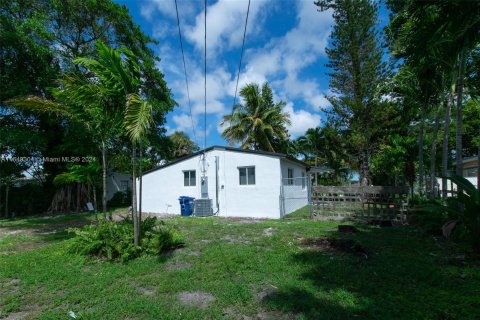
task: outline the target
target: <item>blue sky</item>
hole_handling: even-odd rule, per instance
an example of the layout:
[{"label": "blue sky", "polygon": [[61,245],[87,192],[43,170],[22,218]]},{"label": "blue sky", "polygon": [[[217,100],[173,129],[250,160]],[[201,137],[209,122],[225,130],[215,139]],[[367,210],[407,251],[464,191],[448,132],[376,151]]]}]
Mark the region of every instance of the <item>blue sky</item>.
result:
[{"label": "blue sky", "polygon": [[[302,135],[307,129],[321,124],[325,117],[324,110],[330,106],[325,97],[328,92],[327,58],[325,52],[333,21],[331,12],[318,12],[312,0],[282,0],[278,1],[251,0],[250,12],[246,37],[245,49],[239,83],[239,90],[244,84],[252,82],[262,83],[268,81],[273,88],[276,101],[281,100],[286,102],[285,111],[290,114],[292,125],[288,128],[292,139]],[[195,131],[194,135],[189,111],[177,25],[174,0],[143,0],[139,1],[117,1],[128,7],[134,20],[146,34],[159,41],[159,45],[153,48],[162,60],[157,66],[162,71],[175,99],[180,105],[167,115],[167,129],[169,134],[177,130],[184,131],[202,147],[204,139],[204,13],[203,0],[178,0],[180,18]],[[207,146],[227,144],[221,136],[222,129],[220,125],[223,115],[231,113],[235,90],[237,73],[248,1],[244,0],[209,0],[207,11]],[[385,24],[386,14],[382,9],[381,24]]]}]

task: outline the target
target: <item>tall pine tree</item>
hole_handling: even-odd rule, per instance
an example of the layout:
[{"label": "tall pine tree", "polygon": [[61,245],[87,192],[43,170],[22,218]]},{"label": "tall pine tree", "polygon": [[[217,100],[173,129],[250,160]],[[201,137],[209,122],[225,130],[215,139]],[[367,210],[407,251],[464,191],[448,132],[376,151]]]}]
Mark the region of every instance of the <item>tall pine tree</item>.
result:
[{"label": "tall pine tree", "polygon": [[332,105],[331,120],[336,121],[343,130],[350,153],[356,161],[354,165],[359,169],[361,185],[367,185],[371,183],[370,170],[370,158],[376,146],[382,125],[385,121],[385,112],[377,92],[386,74],[386,65],[382,60],[383,52],[380,46],[380,36],[376,26],[378,9],[376,4],[368,0],[321,0],[314,3],[322,10],[332,9],[335,24],[330,37],[330,46],[326,50],[329,60],[327,67],[331,68],[330,77],[330,89],[333,94],[327,98]]}]

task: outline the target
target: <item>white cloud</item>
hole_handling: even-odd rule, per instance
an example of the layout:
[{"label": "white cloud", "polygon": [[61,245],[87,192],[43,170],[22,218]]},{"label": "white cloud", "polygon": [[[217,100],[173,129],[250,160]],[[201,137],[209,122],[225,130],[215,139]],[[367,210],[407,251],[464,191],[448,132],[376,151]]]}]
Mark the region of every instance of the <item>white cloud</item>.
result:
[{"label": "white cloud", "polygon": [[[220,51],[241,46],[247,10],[247,2],[243,1],[220,0],[207,8],[207,56],[214,56]],[[198,50],[204,51],[204,39],[205,35],[204,26],[205,21],[204,10],[196,16],[194,25],[186,26],[186,38],[196,46]],[[251,29],[258,23],[260,10],[268,2],[264,0],[255,0],[251,2],[247,31],[247,35],[251,36]]]},{"label": "white cloud", "polygon": [[164,21],[165,22],[161,22],[157,23],[153,26],[152,35],[154,39],[162,39],[167,37],[174,33],[178,32],[176,28],[173,28],[172,24]]},{"label": "white cloud", "polygon": [[324,97],[324,92],[319,87],[317,81],[299,76],[301,71],[325,56],[325,51],[332,24],[331,12],[318,12],[316,7],[309,1],[299,1],[297,5],[297,25],[281,37],[273,39],[262,48],[247,51],[247,63],[244,71],[240,77],[240,86],[253,81],[261,83],[268,79],[282,100],[301,99],[314,110],[323,109],[330,105]]},{"label": "white cloud", "polygon": [[[151,0],[147,1],[143,1],[140,7],[140,11],[141,15],[147,19],[148,21],[152,21],[155,13],[159,12],[166,17],[173,19],[176,19],[176,13],[175,4],[174,0]],[[192,17],[196,10],[195,8],[198,1],[178,1],[178,7],[180,19],[187,19]]]},{"label": "white cloud", "polygon": [[[295,26],[283,35],[269,40],[263,47],[249,45],[249,40],[259,36],[261,32],[268,34],[268,26],[262,24],[266,14],[275,14],[268,8],[262,11],[267,1],[253,0],[251,6],[246,47],[238,89],[248,83],[255,82],[261,84],[268,80],[272,86],[275,100],[294,101],[299,105],[304,105],[306,109],[294,108],[293,103],[288,103],[284,110],[291,115],[292,126],[288,129],[293,138],[302,135],[309,128],[318,126],[321,121],[320,115],[314,112],[328,108],[329,103],[324,96],[325,89],[320,88],[315,74],[307,78],[303,71],[319,60],[325,58],[325,49],[332,22],[331,12],[320,13],[311,1],[301,1],[281,6],[298,10]],[[228,65],[222,61],[228,50],[241,47],[247,2],[220,0],[208,7],[207,28],[207,52],[212,55],[208,57],[207,92],[207,110],[209,123],[207,127],[208,134],[213,126],[220,133],[224,130],[219,125],[222,116],[230,111],[235,89],[238,65],[232,64]],[[185,50],[193,117],[197,131],[197,140],[203,141],[204,84],[203,63],[203,56],[198,53],[203,51],[204,32],[203,3],[193,1],[190,9],[183,8],[186,4],[181,1],[183,7],[178,10],[190,10],[190,15],[181,16],[182,30],[186,48],[194,46],[196,50]],[[160,47],[161,67],[180,107],[180,114],[173,116],[172,120],[176,129],[191,133],[191,121],[179,44],[173,42]],[[154,0],[152,4],[154,9],[171,18],[175,11],[173,0],[169,4],[159,0]],[[168,25],[159,23],[153,31],[159,39],[164,37]],[[174,20],[169,23],[171,29]],[[275,3],[268,5],[279,6]]]},{"label": "white cloud", "polygon": [[307,129],[316,127],[320,125],[321,121],[321,117],[317,114],[311,113],[305,110],[295,110],[292,103],[286,103],[288,104],[284,107],[284,111],[290,114],[291,125],[288,129],[291,136],[291,138],[295,138],[305,133]]},{"label": "white cloud", "polygon": [[[182,113],[183,114],[174,115],[172,119],[176,126],[175,131],[182,131],[188,134],[193,132],[192,131],[192,120],[188,114]],[[193,124],[196,126],[197,121],[194,117],[193,122]]]}]

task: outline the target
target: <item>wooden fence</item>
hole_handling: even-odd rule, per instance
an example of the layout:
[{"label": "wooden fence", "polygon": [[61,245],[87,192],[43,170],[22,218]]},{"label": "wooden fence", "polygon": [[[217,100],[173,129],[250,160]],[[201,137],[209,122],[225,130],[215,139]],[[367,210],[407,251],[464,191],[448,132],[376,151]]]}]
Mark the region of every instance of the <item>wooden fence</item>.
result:
[{"label": "wooden fence", "polygon": [[406,210],[409,191],[408,187],[374,186],[312,186],[311,202],[312,206],[311,211],[314,218],[346,218],[351,217],[368,219],[389,220],[404,220]]}]

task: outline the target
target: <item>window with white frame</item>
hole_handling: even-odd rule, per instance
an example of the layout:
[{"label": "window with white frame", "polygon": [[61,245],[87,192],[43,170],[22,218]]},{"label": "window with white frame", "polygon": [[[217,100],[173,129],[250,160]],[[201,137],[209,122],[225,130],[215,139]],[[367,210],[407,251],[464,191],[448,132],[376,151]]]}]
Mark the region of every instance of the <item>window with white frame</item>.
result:
[{"label": "window with white frame", "polygon": [[293,185],[294,183],[293,176],[294,172],[293,168],[287,168],[287,185]]},{"label": "window with white frame", "polygon": [[302,190],[306,188],[306,183],[305,172],[302,172]]},{"label": "window with white frame", "polygon": [[184,186],[196,186],[196,171],[194,170],[189,170],[187,171],[183,171],[184,177]]},{"label": "window with white frame", "polygon": [[238,168],[239,172],[239,184],[242,185],[255,185],[255,168],[254,166],[250,166],[248,167],[240,167]]}]

